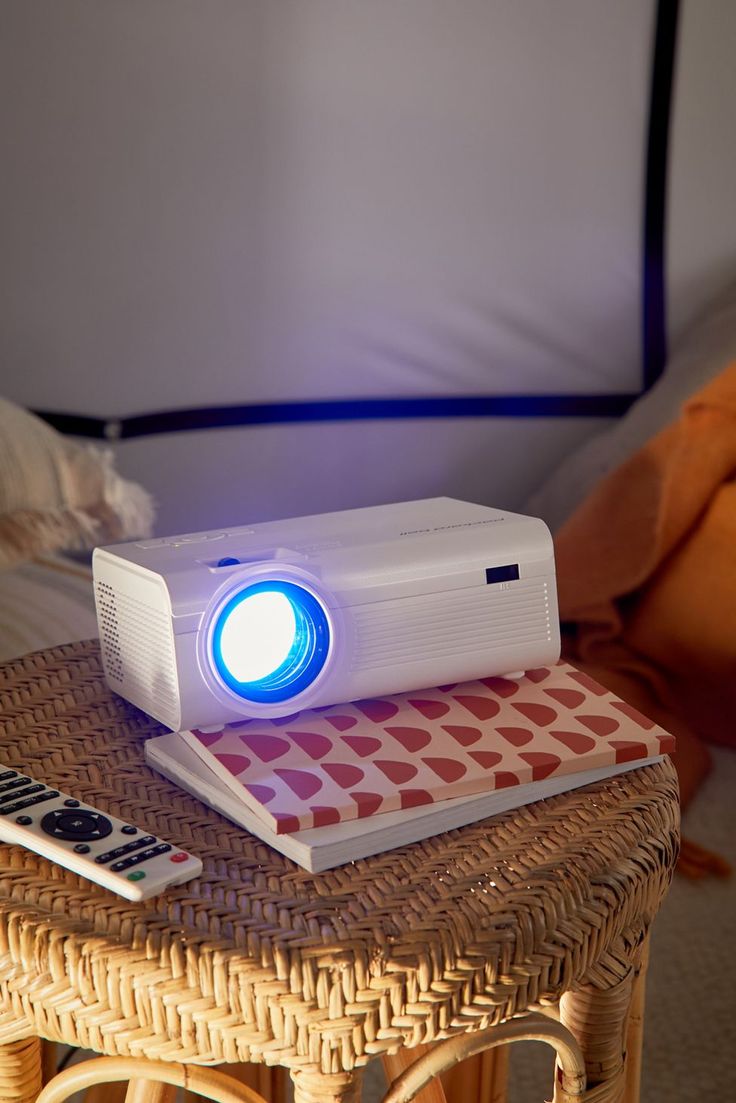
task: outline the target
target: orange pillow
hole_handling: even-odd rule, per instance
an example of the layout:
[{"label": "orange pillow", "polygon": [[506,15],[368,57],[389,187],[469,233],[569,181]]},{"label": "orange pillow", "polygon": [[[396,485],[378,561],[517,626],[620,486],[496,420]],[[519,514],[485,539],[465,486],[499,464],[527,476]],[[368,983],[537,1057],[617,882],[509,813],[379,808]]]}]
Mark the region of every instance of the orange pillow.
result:
[{"label": "orange pillow", "polygon": [[736,483],[732,481],[720,485],[697,524],[676,549],[665,559],[648,582],[627,619],[623,636],[628,646],[666,673],[671,706],[695,734],[708,741],[736,747]]}]

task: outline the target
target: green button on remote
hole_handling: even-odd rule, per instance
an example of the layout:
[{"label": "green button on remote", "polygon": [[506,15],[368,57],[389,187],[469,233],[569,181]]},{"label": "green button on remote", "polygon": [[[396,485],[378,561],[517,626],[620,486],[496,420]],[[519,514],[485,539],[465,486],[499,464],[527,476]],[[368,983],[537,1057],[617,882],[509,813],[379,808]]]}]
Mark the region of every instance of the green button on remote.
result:
[{"label": "green button on remote", "polygon": [[138,881],[143,879],[147,874],[143,871],[138,870],[127,875],[127,879],[130,881]]}]

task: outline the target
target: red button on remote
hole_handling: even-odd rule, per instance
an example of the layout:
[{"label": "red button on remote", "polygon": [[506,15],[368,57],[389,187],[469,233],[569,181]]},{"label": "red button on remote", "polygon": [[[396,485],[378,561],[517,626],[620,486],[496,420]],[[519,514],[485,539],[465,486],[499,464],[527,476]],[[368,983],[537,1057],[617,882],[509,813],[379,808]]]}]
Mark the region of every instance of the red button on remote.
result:
[{"label": "red button on remote", "polygon": [[178,863],[187,860],[188,854],[182,852],[178,852],[170,856],[170,861]]}]

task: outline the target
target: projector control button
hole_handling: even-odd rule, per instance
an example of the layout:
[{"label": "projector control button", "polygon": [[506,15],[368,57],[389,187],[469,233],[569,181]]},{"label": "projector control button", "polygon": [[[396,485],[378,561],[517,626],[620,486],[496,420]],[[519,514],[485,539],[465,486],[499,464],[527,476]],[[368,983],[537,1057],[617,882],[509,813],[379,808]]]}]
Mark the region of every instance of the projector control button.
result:
[{"label": "projector control button", "polygon": [[176,547],[184,545],[196,544],[224,539],[229,534],[221,531],[218,532],[183,534],[163,539],[162,544],[169,546]]},{"label": "projector control button", "polygon": [[56,810],[46,814],[41,821],[41,827],[45,832],[53,837],[68,840],[95,840],[104,838],[112,832],[112,825],[109,819],[99,813],[85,810],[76,811],[68,810]]}]

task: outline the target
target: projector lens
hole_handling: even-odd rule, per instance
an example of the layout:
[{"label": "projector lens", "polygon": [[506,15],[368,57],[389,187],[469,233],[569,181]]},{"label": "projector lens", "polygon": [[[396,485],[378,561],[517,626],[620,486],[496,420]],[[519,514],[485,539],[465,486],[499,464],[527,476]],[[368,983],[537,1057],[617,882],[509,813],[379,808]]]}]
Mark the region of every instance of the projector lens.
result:
[{"label": "projector lens", "polygon": [[284,701],[302,692],[314,681],[326,662],[330,639],[329,625],[323,607],[313,594],[297,584],[283,581],[265,581],[246,587],[228,601],[217,617],[212,636],[213,656],[218,672],[228,687],[242,697],[260,703]]}]

